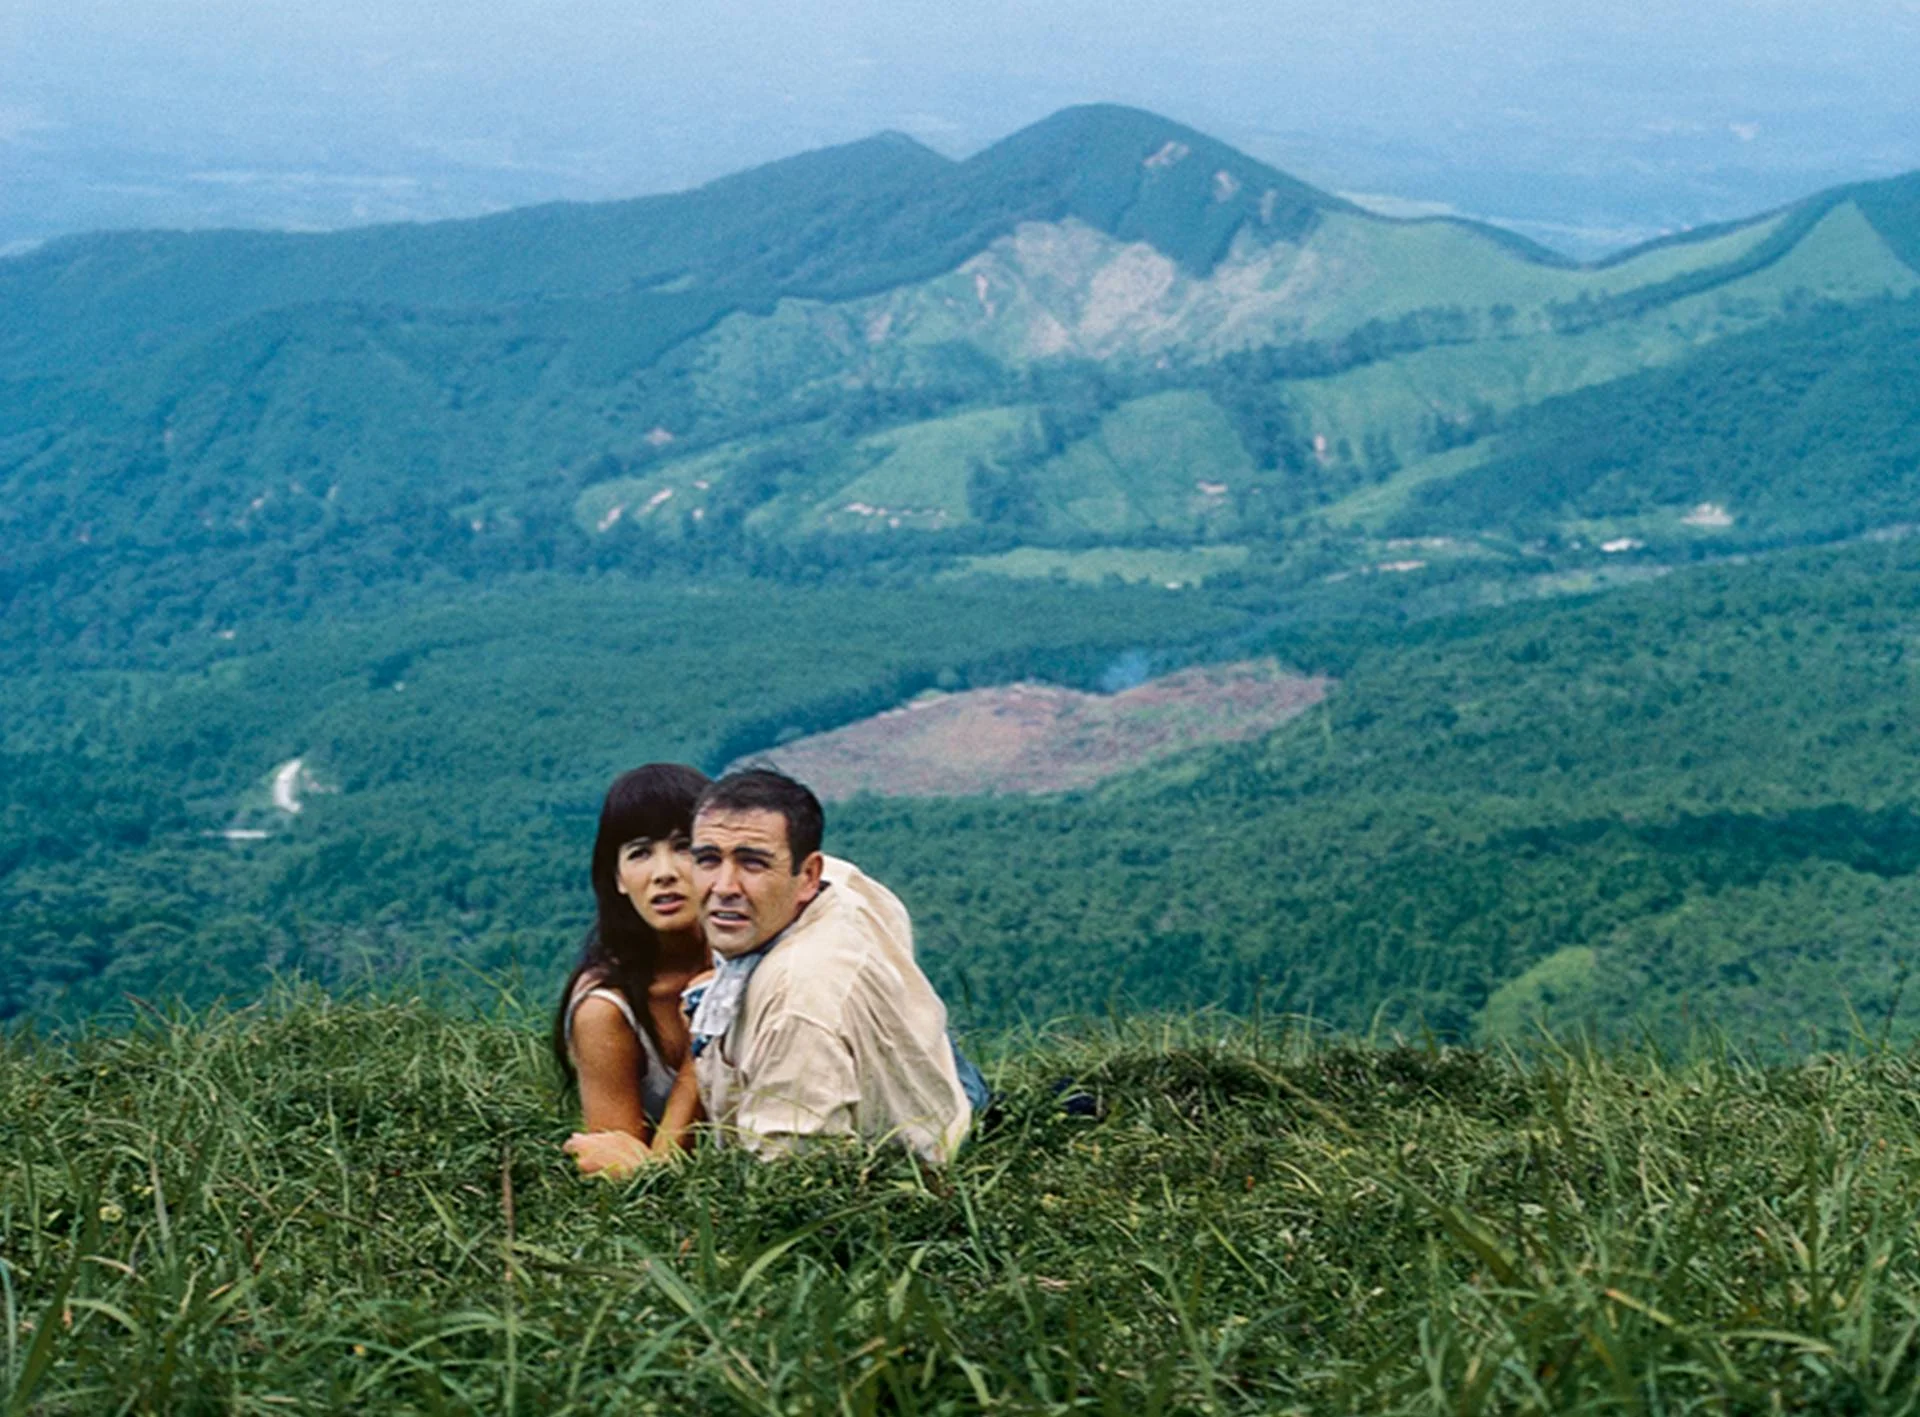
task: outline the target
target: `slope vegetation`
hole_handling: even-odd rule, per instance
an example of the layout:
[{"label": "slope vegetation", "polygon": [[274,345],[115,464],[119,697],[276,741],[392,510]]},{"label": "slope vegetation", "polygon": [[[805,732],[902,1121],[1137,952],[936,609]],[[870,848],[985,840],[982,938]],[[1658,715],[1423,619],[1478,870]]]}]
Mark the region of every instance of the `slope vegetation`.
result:
[{"label": "slope vegetation", "polygon": [[936,1177],[890,1153],[822,1152],[773,1166],[713,1148],[619,1188],[572,1177],[558,1148],[571,1122],[530,1019],[444,1014],[420,1003],[276,996],[245,1011],[145,1020],[132,1032],[0,1051],[0,1122],[11,1142],[0,1180],[0,1239],[19,1327],[7,1377],[17,1406],[54,1412],[97,1408],[104,1392],[135,1408],[785,1412],[1125,1411],[1454,1413],[1605,1410],[1652,1391],[1671,1405],[1723,1411],[1894,1411],[1914,1397],[1910,1315],[1920,1296],[1913,1060],[1885,1053],[1763,1069],[1737,1061],[1549,1053],[1532,1063],[1435,1048],[1358,1049],[1202,1017],[1008,1047],[992,1065],[999,1115]]},{"label": "slope vegetation", "polygon": [[1829,307],[1768,332],[1731,339],[1670,370],[1634,376],[1542,404],[1513,420],[1480,466],[1413,491],[1394,525],[1401,534],[1497,527],[1528,536],[1599,525],[1650,540],[1779,540],[1831,538],[1910,523],[1920,502],[1920,431],[1912,412],[1920,403],[1920,302],[1909,300],[1851,308]]}]

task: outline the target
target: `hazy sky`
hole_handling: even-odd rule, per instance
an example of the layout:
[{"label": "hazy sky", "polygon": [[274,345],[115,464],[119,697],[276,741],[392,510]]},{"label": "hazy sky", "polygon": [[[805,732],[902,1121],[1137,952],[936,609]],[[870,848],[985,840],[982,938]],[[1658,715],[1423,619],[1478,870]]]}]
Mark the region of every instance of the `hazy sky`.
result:
[{"label": "hazy sky", "polygon": [[6,0],[0,8],[0,247],[86,226],[244,224],[319,226],[475,212],[542,199],[619,197],[684,186],[791,152],[895,127],[959,157],[1069,103],[1110,99],[1163,111],[1329,189],[1451,205],[1583,249],[1685,223],[1742,215],[1836,182],[1920,168],[1920,0],[1694,0],[1685,4],[1437,0],[1268,0],[1268,4],[1140,1],[703,0],[385,0]]}]

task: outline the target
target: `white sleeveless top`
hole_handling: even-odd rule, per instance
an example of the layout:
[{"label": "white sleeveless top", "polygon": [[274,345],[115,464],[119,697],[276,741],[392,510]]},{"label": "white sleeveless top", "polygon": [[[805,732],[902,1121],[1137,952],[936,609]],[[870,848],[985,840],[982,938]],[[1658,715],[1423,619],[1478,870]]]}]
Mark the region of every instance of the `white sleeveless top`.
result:
[{"label": "white sleeveless top", "polygon": [[657,1127],[664,1112],[675,1081],[675,1073],[665,1065],[647,1031],[642,1027],[625,995],[605,982],[604,976],[590,971],[579,977],[568,1001],[564,1027],[569,1056],[577,1064],[573,1051],[572,1037],[574,1016],[580,1005],[588,998],[600,998],[612,1003],[618,1008],[637,1038],[643,1052],[645,1068],[640,1080],[641,1105],[648,1121]]}]

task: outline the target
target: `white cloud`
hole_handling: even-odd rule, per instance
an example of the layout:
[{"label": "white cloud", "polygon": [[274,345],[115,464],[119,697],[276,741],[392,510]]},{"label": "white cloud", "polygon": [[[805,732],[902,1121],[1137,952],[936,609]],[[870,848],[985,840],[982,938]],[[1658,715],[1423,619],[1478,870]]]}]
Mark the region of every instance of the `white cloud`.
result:
[{"label": "white cloud", "polygon": [[220,187],[247,188],[258,187],[288,189],[315,188],[359,189],[392,192],[409,191],[422,186],[420,178],[401,175],[365,175],[341,174],[310,170],[272,171],[244,170],[195,170],[183,174],[185,181]]}]

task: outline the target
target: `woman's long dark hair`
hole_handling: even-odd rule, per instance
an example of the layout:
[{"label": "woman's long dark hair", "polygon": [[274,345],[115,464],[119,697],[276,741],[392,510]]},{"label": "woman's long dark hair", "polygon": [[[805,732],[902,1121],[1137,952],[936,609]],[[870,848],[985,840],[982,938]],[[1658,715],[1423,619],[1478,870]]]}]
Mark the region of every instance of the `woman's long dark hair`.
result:
[{"label": "woman's long dark hair", "polygon": [[628,771],[613,782],[604,799],[591,860],[591,882],[596,901],[596,921],[584,938],[579,957],[561,993],[551,1032],[553,1054],[570,1087],[576,1080],[567,1042],[568,1004],[579,977],[590,970],[604,974],[606,984],[623,993],[658,1056],[664,1055],[647,1000],[658,968],[659,938],[641,917],[633,902],[619,891],[619,855],[622,845],[640,838],[664,840],[691,832],[695,802],[709,780],[692,766],[657,762]]}]

